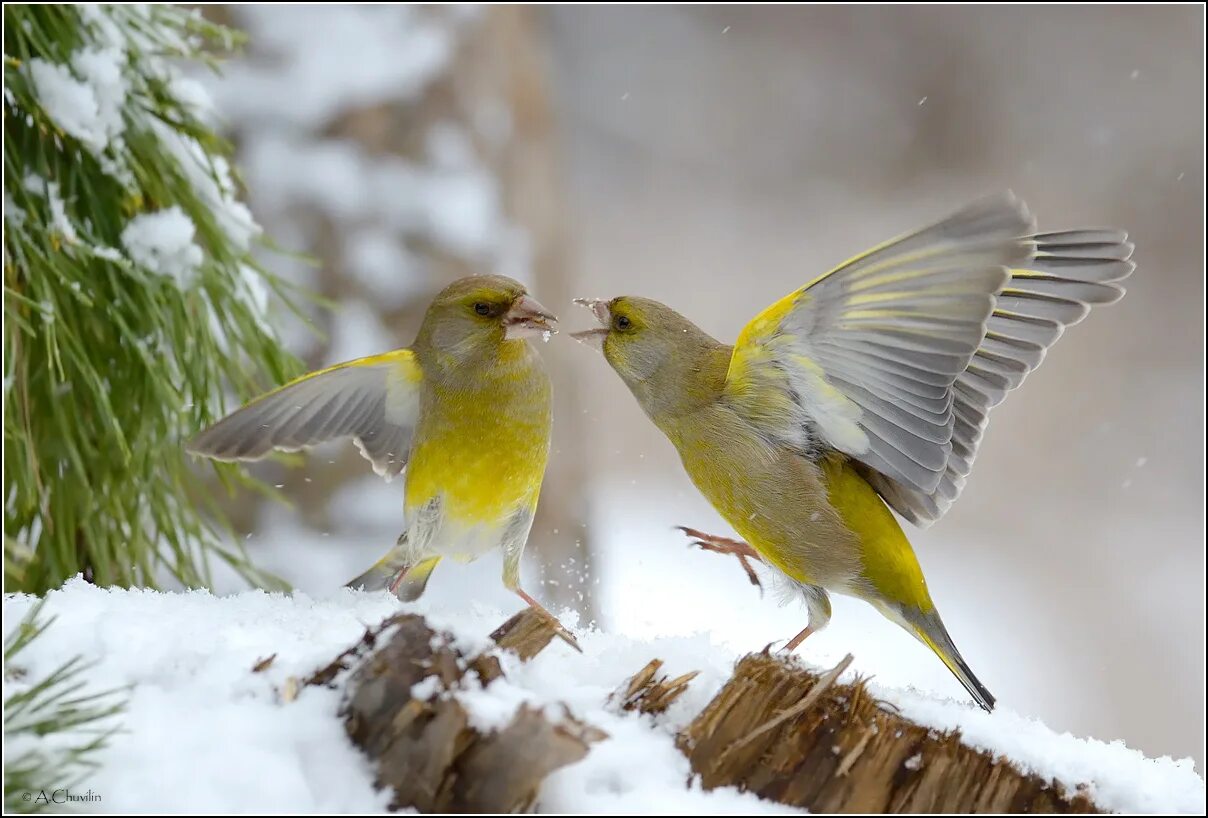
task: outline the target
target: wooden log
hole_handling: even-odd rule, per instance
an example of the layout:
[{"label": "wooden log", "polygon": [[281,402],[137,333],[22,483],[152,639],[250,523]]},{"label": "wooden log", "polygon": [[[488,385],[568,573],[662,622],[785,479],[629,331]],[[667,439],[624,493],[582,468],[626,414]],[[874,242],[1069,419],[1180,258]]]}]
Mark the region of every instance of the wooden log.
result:
[{"label": "wooden log", "polygon": [[[555,769],[583,758],[590,744],[606,735],[566,714],[555,720],[539,709],[521,707],[507,725],[497,731],[476,730],[455,692],[484,687],[503,675],[498,657],[490,652],[469,657],[457,648],[451,635],[431,629],[421,616],[406,614],[388,620],[307,680],[306,684],[331,684],[350,670],[342,713],[349,736],[377,765],[377,785],[393,789],[392,809],[410,807],[422,812],[515,812],[530,809],[543,779]],[[536,655],[555,635],[547,622],[533,611],[524,611],[492,634],[498,645],[515,648],[522,657]]]},{"label": "wooden log", "polygon": [[1101,812],[1084,792],[1069,793],[1037,776],[1019,770],[1010,761],[962,744],[958,733],[942,733],[906,720],[869,693],[862,681],[837,683],[852,657],[822,675],[766,653],[744,656],[729,682],[681,734],[679,744],[706,789],[734,785],[769,799],[821,813],[992,812]]}]

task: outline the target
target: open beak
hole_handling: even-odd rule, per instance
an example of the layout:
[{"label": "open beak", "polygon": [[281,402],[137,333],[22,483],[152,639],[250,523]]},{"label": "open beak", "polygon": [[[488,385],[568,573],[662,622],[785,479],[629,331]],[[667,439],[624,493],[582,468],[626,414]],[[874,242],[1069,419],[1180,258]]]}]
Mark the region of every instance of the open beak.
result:
[{"label": "open beak", "polygon": [[602,327],[584,331],[569,333],[574,340],[602,351],[609,331],[611,316],[607,300],[601,299],[593,299],[575,298],[574,303],[591,310]]},{"label": "open beak", "polygon": [[514,301],[504,318],[505,337],[508,341],[539,336],[546,340],[557,331],[552,325],[557,323],[557,317],[549,311],[535,299],[526,294]]}]

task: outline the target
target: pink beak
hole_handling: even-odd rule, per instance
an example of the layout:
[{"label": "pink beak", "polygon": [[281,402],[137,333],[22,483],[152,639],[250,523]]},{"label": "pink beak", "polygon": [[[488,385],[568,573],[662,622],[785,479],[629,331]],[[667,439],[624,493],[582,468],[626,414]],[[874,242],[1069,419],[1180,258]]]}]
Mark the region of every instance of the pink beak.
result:
[{"label": "pink beak", "polygon": [[575,298],[574,302],[579,305],[591,310],[602,327],[576,332],[570,334],[574,340],[602,351],[609,332],[611,317],[607,299],[593,299]]},{"label": "pink beak", "polygon": [[512,340],[539,336],[547,338],[549,334],[556,332],[550,323],[557,323],[557,317],[549,311],[535,299],[526,294],[515,300],[504,318],[505,336],[507,340]]}]

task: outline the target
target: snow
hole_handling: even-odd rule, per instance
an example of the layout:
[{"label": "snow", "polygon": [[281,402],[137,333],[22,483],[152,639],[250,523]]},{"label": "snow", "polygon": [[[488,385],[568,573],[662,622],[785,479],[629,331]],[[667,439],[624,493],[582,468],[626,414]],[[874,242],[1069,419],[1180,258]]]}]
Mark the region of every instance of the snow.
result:
[{"label": "snow", "polygon": [[[25,676],[5,679],[5,695],[77,654],[96,664],[88,674],[92,690],[130,686],[128,709],[97,770],[80,786],[100,794],[104,811],[281,812],[383,811],[390,797],[373,790],[371,765],[349,743],[337,714],[341,693],[327,688],[301,688],[293,700],[281,693],[358,639],[365,629],[401,609],[422,613],[434,626],[452,631],[459,646],[484,646],[487,633],[518,608],[473,601],[453,608],[427,597],[406,607],[384,593],[366,594],[335,587],[317,596],[250,591],[219,597],[205,591],[174,593],[96,588],[77,578],[49,594],[43,614],[56,620],[22,655]],[[540,812],[725,812],[781,814],[794,811],[728,788],[705,793],[692,781],[687,761],[674,747],[674,737],[724,684],[739,653],[704,634],[649,638],[577,628],[582,656],[556,640],[528,664],[507,653],[500,658],[505,675],[480,691],[472,683],[447,692],[431,680],[416,685],[416,696],[456,696],[470,711],[474,725],[497,730],[522,704],[543,709],[552,717],[565,711],[605,731],[610,737],[594,745],[585,759],[550,775],[538,796]],[[1203,812],[1204,785],[1189,761],[1149,760],[1121,745],[1054,734],[1038,722],[1002,710],[992,715],[915,692],[876,688],[908,716],[943,730],[959,726],[969,744],[1007,755],[1040,774],[1072,786],[1088,783],[1100,805],[1119,812]],[[666,713],[654,716],[622,712],[609,696],[652,658],[663,658],[667,675],[702,671]],[[12,594],[3,601],[6,634],[32,608],[35,598]],[[260,673],[251,668],[274,656]]]},{"label": "snow", "polygon": [[66,241],[70,242],[78,241],[78,234],[66,211],[66,205],[60,194],[59,184],[42,178],[34,174],[30,174],[25,178],[23,186],[29,193],[46,198],[51,218],[51,226],[59,232]]},{"label": "snow", "polygon": [[[473,686],[458,690],[454,697],[468,712],[470,726],[482,732],[494,732],[506,727],[522,707],[527,705],[531,709],[542,709],[537,695],[533,692],[501,678],[494,680],[484,688]],[[552,708],[545,714],[551,718],[558,718],[558,713]]]},{"label": "snow", "polygon": [[423,260],[408,250],[404,242],[389,231],[374,226],[354,231],[348,242],[345,251],[348,271],[379,306],[387,310],[397,309],[419,297],[425,290],[422,282],[426,276]]},{"label": "snow", "polygon": [[[531,255],[526,237],[510,223],[490,161],[513,135],[507,101],[494,94],[452,88],[465,122],[439,120],[416,132],[418,143],[389,123],[414,111],[420,116],[432,85],[446,77],[453,56],[480,13],[451,7],[421,10],[397,6],[292,7],[278,6],[238,6],[233,22],[249,34],[250,49],[224,64],[222,75],[197,75],[215,100],[217,115],[229,124],[239,146],[239,161],[255,213],[279,247],[323,258],[323,273],[283,254],[265,254],[262,262],[282,279],[343,300],[367,300],[389,312],[415,305],[416,299],[431,294],[447,273],[442,259],[455,256],[456,268],[509,275],[522,281],[529,280]],[[305,357],[314,353],[314,340],[303,335],[300,322],[286,317],[281,332],[293,351]]]},{"label": "snow", "polygon": [[[141,31],[151,29],[166,37],[171,31],[150,21],[156,10],[143,7],[114,8],[84,5],[77,8],[87,26],[85,40],[63,64],[37,58],[29,61],[25,69],[42,110],[64,133],[78,140],[98,161],[105,172],[129,188],[136,186],[127,162],[124,133],[150,130],[173,159],[216,225],[238,250],[248,250],[261,231],[247,207],[237,199],[237,190],[229,164],[222,156],[210,156],[195,138],[162,121],[153,111],[172,100],[207,123],[214,121],[214,106],[205,84],[183,74],[174,59],[163,55],[164,49],[191,50],[189,42],[153,42]],[[160,212],[136,215],[123,230],[122,243],[132,262],[173,279],[182,289],[192,285],[205,254],[194,240],[197,226],[175,205]],[[55,183],[31,177],[25,187],[48,201],[52,226],[70,243],[78,242],[78,231],[68,215]],[[269,295],[261,274],[249,265],[240,265],[238,293],[258,317],[266,321]],[[120,262],[124,259],[116,248],[89,245],[83,249],[104,260]],[[142,19],[135,25],[120,28],[112,18],[115,14]],[[140,71],[131,70],[128,54],[139,54]],[[168,97],[152,104],[147,96]]]},{"label": "snow", "polygon": [[342,112],[383,102],[414,99],[447,64],[453,44],[446,28],[429,20],[416,8],[356,6],[344,7],[313,6],[309,7],[247,6],[239,10],[240,23],[273,58],[235,62],[226,68],[224,81],[213,89],[221,111],[238,123],[286,123],[293,128],[317,128]]},{"label": "snow", "polygon": [[6,189],[3,193],[3,217],[5,222],[15,227],[20,227],[26,216],[24,210],[18,206],[12,198]]},{"label": "snow", "polygon": [[194,241],[196,229],[192,221],[178,205],[164,210],[136,215],[128,223],[121,233],[122,244],[131,259],[146,270],[172,279],[180,289],[185,290],[192,286],[204,257],[202,249]]},{"label": "snow", "polygon": [[29,75],[42,108],[58,127],[81,142],[96,155],[101,152],[125,130],[122,110],[125,103],[128,85],[122,71],[126,56],[119,48],[83,48],[73,56],[71,68],[36,57],[28,63]]},{"label": "snow", "polygon": [[428,237],[445,248],[470,258],[485,258],[502,239],[505,229],[498,185],[486,169],[473,165],[434,168],[421,166],[398,157],[369,155],[351,142],[340,140],[309,140],[256,131],[246,139],[244,165],[259,207],[279,213],[292,207],[310,206],[338,221],[359,225],[377,222],[403,235]]},{"label": "snow", "polygon": [[[178,131],[158,120],[152,119],[149,123],[165,151],[175,159],[200,200],[209,208],[219,227],[239,250],[246,250],[261,231],[246,205],[236,199],[236,190],[229,163],[224,157],[208,155],[196,139]],[[192,104],[198,104],[195,98]]]},{"label": "snow", "polygon": [[1081,782],[1093,782],[1091,794],[1098,804],[1114,811],[1136,813],[1203,814],[1205,807],[1204,785],[1190,758],[1175,760],[1168,757],[1148,760],[1138,751],[1127,748],[1122,741],[1107,742],[1055,733],[1040,721],[1001,709],[992,714],[980,710],[960,708],[913,691],[894,691],[890,698],[899,708],[903,717],[946,731],[960,729],[964,743],[1011,759],[1022,768],[1074,788]]}]

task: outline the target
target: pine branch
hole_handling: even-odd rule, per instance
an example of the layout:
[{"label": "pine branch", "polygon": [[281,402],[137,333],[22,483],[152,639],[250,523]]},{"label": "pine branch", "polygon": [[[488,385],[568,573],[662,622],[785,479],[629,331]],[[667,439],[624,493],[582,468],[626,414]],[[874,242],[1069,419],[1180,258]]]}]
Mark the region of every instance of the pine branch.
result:
[{"label": "pine branch", "polygon": [[[166,6],[5,5],[4,222],[4,436],[6,577],[10,588],[39,593],[81,572],[101,585],[155,585],[165,574],[188,586],[208,585],[211,559],[227,562],[256,585],[273,581],[255,570],[238,544],[196,510],[211,505],[180,447],[185,437],[222,415],[227,388],[242,398],[297,372],[297,363],[280,345],[266,318],[270,292],[288,308],[295,294],[257,264],[251,251],[259,230],[236,197],[237,181],[226,159],[230,148],[208,127],[196,87],[177,68],[182,61],[211,62],[207,49],[229,49],[238,37],[182,8]],[[218,467],[227,485],[249,479],[230,466]]]}]

